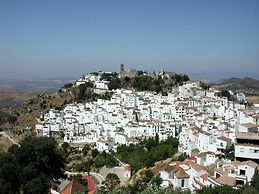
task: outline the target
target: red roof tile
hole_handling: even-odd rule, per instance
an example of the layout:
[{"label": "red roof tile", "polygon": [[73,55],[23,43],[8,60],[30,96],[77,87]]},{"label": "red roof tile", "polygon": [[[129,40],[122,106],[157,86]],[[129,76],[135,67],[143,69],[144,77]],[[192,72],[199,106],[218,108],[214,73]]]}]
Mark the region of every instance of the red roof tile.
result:
[{"label": "red roof tile", "polygon": [[73,194],[83,191],[83,185],[78,182],[79,181],[73,180],[71,181],[70,182],[66,187],[65,187],[61,193],[62,194]]},{"label": "red roof tile", "polygon": [[96,186],[92,177],[93,176],[84,176],[83,179],[85,179],[87,182],[88,190],[89,192],[87,193],[95,193],[97,190]]}]

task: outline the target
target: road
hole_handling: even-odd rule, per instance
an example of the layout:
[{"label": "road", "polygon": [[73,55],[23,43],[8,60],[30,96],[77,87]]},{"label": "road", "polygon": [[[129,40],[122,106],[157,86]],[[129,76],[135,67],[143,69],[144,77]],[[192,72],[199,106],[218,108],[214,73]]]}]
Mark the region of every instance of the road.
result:
[{"label": "road", "polygon": [[[93,172],[90,172],[90,175],[94,176],[98,181],[100,185],[102,182],[102,181],[106,180],[105,179],[101,174]],[[66,171],[65,173],[68,175],[76,175],[80,174],[84,176],[88,176],[88,173],[86,172],[72,172]]]}]

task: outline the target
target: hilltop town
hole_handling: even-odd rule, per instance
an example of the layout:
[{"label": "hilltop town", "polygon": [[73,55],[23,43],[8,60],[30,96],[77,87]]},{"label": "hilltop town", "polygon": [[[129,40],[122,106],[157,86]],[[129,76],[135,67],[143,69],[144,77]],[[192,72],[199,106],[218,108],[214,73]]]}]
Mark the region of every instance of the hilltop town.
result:
[{"label": "hilltop town", "polygon": [[[207,186],[215,186],[226,185],[236,188],[249,184],[257,171],[259,159],[259,109],[259,105],[248,106],[245,95],[241,93],[235,94],[231,91],[219,91],[202,82],[184,79],[178,84],[172,84],[171,88],[154,88],[154,91],[130,87],[124,88],[116,87],[118,80],[128,81],[139,74],[136,70],[125,71],[122,64],[119,73],[107,72],[90,73],[83,76],[75,82],[66,87],[62,88],[63,92],[69,89],[87,85],[92,88],[95,93],[102,97],[92,101],[81,101],[81,97],[76,101],[66,104],[63,109],[58,110],[52,109],[47,112],[42,112],[35,127],[39,136],[56,137],[62,135],[63,141],[75,147],[83,149],[83,145],[88,144],[100,153],[115,153],[124,145],[128,146],[137,145],[148,139],[159,139],[159,142],[164,142],[169,138],[174,138],[178,140],[178,156],[185,156],[180,159],[169,160],[161,165],[156,164],[152,169],[156,168],[156,174],[162,181],[159,187],[166,188],[178,188],[184,190],[188,189],[193,192]],[[126,158],[116,158],[124,171],[121,181],[122,186],[127,185],[132,178],[131,165]],[[162,71],[158,74],[141,72],[143,76],[155,77],[164,80],[176,75],[171,72]]]}]

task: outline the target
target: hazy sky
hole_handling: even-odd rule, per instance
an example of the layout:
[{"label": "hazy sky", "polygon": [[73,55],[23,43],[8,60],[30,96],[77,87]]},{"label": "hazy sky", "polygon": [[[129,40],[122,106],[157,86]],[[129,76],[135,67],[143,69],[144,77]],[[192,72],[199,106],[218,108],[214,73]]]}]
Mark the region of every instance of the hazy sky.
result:
[{"label": "hazy sky", "polygon": [[103,70],[107,71],[118,70],[120,63],[124,63],[126,68],[135,68],[150,71],[164,69],[170,71],[175,71],[179,73],[189,73],[191,77],[204,79],[216,76],[220,77],[229,76],[252,76],[259,80],[259,0],[167,0],[117,0],[90,0],[30,0],[0,0],[0,79],[36,79],[66,76],[77,77],[87,72]]}]

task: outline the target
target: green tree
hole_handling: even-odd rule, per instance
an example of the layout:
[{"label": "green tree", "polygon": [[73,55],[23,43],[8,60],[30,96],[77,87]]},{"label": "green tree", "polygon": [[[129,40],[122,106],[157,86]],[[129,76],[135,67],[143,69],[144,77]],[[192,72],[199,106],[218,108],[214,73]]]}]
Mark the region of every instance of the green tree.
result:
[{"label": "green tree", "polygon": [[209,90],[210,89],[210,85],[202,82],[200,84],[201,88],[205,90]]},{"label": "green tree", "polygon": [[72,87],[74,85],[72,83],[68,83],[64,85],[63,88],[68,89]]},{"label": "green tree", "polygon": [[112,154],[107,153],[104,151],[98,155],[94,160],[94,166],[97,168],[104,167],[102,166],[107,166],[108,168],[113,167],[118,165],[118,162]]},{"label": "green tree", "polygon": [[251,182],[251,186],[257,190],[259,193],[259,175],[258,170],[253,177]]},{"label": "green tree", "polygon": [[107,173],[106,179],[105,177],[104,183],[107,189],[111,191],[115,188],[119,186],[120,184],[120,180],[118,176],[116,175],[118,174],[113,173],[109,173],[108,175]]},{"label": "green tree", "polygon": [[64,153],[68,153],[70,151],[71,147],[69,144],[70,143],[64,142],[61,146]]},{"label": "green tree", "polygon": [[259,191],[255,188],[250,186],[245,186],[242,191],[241,193],[244,194],[258,194]]},{"label": "green tree", "polygon": [[82,150],[82,151],[85,157],[87,154],[90,150],[90,147],[87,143]]},{"label": "green tree", "polygon": [[93,149],[91,152],[92,157],[95,158],[97,155],[98,157],[99,151],[97,149]]},{"label": "green tree", "polygon": [[202,189],[196,191],[196,194],[241,194],[240,190],[235,189],[229,186],[223,185],[225,186],[217,186],[213,187],[211,186],[207,187],[203,187]]},{"label": "green tree", "polygon": [[108,85],[109,90],[113,90],[114,89],[115,90],[119,88],[121,88],[121,82],[119,78],[115,78],[111,79],[110,83]]},{"label": "green tree", "polygon": [[146,170],[144,175],[143,180],[145,183],[149,183],[152,179],[154,176],[153,172],[149,169],[147,170]]},{"label": "green tree", "polygon": [[14,145],[5,154],[0,157],[0,182],[1,188],[0,193],[7,194],[15,193],[38,194],[43,194],[47,193],[52,184],[56,182],[58,179],[67,177],[64,175],[65,159],[58,148],[56,143],[54,139],[45,137],[36,138],[34,137],[28,137],[20,142],[20,146]]},{"label": "green tree", "polygon": [[64,139],[65,135],[63,131],[61,131],[60,134],[60,138],[63,139]]},{"label": "green tree", "polygon": [[181,154],[180,156],[178,156],[177,160],[179,161],[183,161],[188,158],[188,155],[185,153]]},{"label": "green tree", "polygon": [[172,156],[173,155],[177,152],[177,149],[179,142],[176,138],[172,137],[168,137],[168,138],[169,139],[165,140],[158,141],[158,135],[157,138],[150,138],[142,140],[139,144],[134,145],[132,144],[128,146],[124,145],[117,146],[117,150],[116,155],[122,161],[131,165],[133,172],[135,172],[142,168],[146,167],[150,167],[154,165],[154,162],[165,159]]},{"label": "green tree", "polygon": [[127,76],[125,76],[124,79],[125,82],[130,82],[130,78]]},{"label": "green tree", "polygon": [[226,97],[229,99],[230,99],[231,95],[229,91],[227,90],[222,90],[220,93],[221,96]]},{"label": "green tree", "polygon": [[158,175],[156,176],[154,176],[151,180],[151,185],[155,187],[160,187],[160,185],[161,185],[163,181],[161,177]]},{"label": "green tree", "polygon": [[230,144],[232,145],[226,150],[225,154],[227,159],[228,159],[232,161],[234,161],[235,157],[235,151],[234,144]]},{"label": "green tree", "polygon": [[8,118],[8,122],[11,124],[14,124],[17,120],[17,116],[12,114],[12,116],[11,114]]}]

